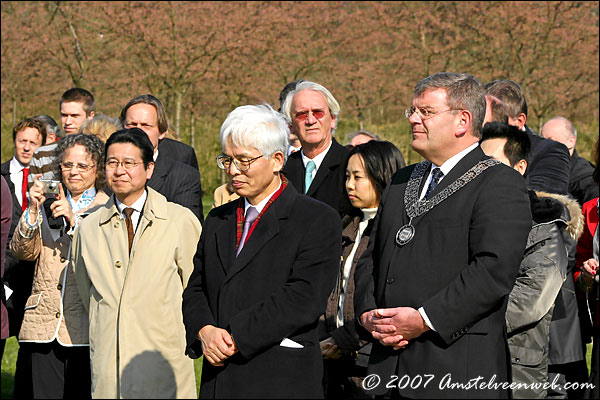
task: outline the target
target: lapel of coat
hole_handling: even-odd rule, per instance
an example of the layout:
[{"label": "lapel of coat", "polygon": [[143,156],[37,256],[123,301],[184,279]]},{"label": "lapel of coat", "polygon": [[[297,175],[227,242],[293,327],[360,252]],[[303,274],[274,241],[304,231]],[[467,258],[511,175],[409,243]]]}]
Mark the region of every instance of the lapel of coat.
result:
[{"label": "lapel of coat", "polygon": [[335,138],[332,138],[332,143],[330,148],[323,160],[323,161],[318,169],[314,179],[310,186],[309,190],[306,194],[312,197],[320,185],[324,182],[327,177],[331,172],[331,170],[338,166],[340,164],[341,154],[340,154],[343,150],[343,146],[342,146],[336,142]]},{"label": "lapel of coat", "polygon": [[304,191],[304,181],[305,169],[302,162],[301,151],[297,151],[288,157],[287,163],[283,171],[284,174],[290,183],[292,183],[299,193]]},{"label": "lapel of coat", "polygon": [[[486,156],[478,145],[477,147],[464,156],[444,178],[431,193],[429,199],[436,195],[445,188],[451,184],[477,163]],[[426,213],[413,219],[413,225],[415,225]],[[423,182],[418,193],[420,194],[424,183]]]},{"label": "lapel of coat", "polygon": [[292,186],[288,185],[283,191],[279,197],[267,210],[261,218],[239,255],[233,262],[231,270],[228,273],[223,283],[224,286],[233,276],[246,267],[254,258],[264,245],[279,233],[279,220],[288,217],[295,197],[298,193]]},{"label": "lapel of coat", "polygon": [[12,215],[13,221],[10,225],[16,226],[22,214],[22,209],[20,205],[16,196],[14,184],[10,178],[10,160],[0,165],[2,166],[0,167],[1,171],[1,175],[4,177],[11,192],[12,197],[13,209],[13,213]]},{"label": "lapel of coat", "polygon": [[221,265],[225,274],[230,270],[235,258],[236,222],[237,224],[236,213],[238,201],[234,201],[223,217],[223,221],[215,231],[215,240],[216,240],[218,256],[221,262]]},{"label": "lapel of coat", "polygon": [[147,185],[155,190],[160,193],[164,193],[164,189],[166,182],[167,176],[169,172],[170,167],[168,161],[169,159],[165,158],[159,151],[159,155],[157,158],[152,176],[148,181]]}]

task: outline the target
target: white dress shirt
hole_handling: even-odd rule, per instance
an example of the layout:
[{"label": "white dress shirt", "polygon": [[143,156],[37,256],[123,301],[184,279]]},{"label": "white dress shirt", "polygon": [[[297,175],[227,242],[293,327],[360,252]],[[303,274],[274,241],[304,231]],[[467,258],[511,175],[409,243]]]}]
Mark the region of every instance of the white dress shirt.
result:
[{"label": "white dress shirt", "polygon": [[121,219],[127,219],[124,213],[124,209],[129,207],[135,209],[131,216],[133,228],[134,233],[135,233],[138,225],[141,214],[143,210],[144,205],[147,198],[147,192],[145,189],[143,193],[139,199],[134,202],[130,207],[122,203],[115,197],[115,201],[116,205],[119,210]]},{"label": "white dress shirt", "polygon": [[[322,152],[313,158],[312,160],[315,164],[316,168],[313,170],[312,175],[313,180],[316,175],[318,170],[330,148],[333,142],[333,140],[332,140],[326,150]],[[308,163],[311,159],[306,156],[303,151],[304,150],[300,150],[301,152],[302,160],[305,168],[305,170]]]},{"label": "white dress shirt", "polygon": [[[23,205],[22,191],[23,170],[27,167],[20,162],[14,157],[10,161],[9,167],[10,179],[14,186],[15,190],[15,195],[20,205]],[[26,197],[30,196],[29,195],[26,189]]]}]

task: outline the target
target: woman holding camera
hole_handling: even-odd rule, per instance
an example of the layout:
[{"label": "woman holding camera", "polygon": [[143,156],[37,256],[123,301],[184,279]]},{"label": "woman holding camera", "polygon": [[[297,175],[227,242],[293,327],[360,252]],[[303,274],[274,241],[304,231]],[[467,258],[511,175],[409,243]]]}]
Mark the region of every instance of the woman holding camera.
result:
[{"label": "woman holding camera", "polygon": [[352,148],[349,153],[346,170],[346,190],[350,201],[356,212],[343,218],[342,247],[342,258],[336,286],[330,295],[325,314],[320,321],[321,350],[324,361],[324,386],[326,398],[368,398],[361,386],[366,370],[370,349],[366,341],[359,339],[354,312],[353,298],[354,294],[354,272],[359,259],[367,247],[375,215],[383,192],[395,172],[406,165],[401,153],[391,142],[372,140]]},{"label": "woman holding camera", "polygon": [[[102,190],[104,186],[104,170],[102,165],[104,146],[100,139],[92,135],[77,134],[67,136],[59,142],[57,150],[62,182],[50,181],[40,181],[40,175],[34,176],[34,182],[29,191],[30,200],[27,210],[23,213],[11,242],[11,249],[19,259],[36,261],[32,292],[25,306],[25,313],[18,339],[22,351],[15,376],[15,398],[23,397],[42,398],[91,397],[91,386],[88,332],[88,316],[79,295],[74,274],[69,262],[72,233],[82,218],[107,201],[108,197]],[[64,227],[57,229],[50,228],[45,213],[41,211],[44,201],[54,195],[57,199],[51,206],[53,218],[64,217]]]}]

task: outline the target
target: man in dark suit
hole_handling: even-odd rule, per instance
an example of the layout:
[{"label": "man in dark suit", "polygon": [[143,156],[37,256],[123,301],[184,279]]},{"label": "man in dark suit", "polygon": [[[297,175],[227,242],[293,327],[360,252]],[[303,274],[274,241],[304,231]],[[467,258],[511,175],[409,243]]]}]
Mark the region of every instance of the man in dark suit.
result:
[{"label": "man in dark suit", "polygon": [[190,146],[177,140],[164,137],[159,143],[158,148],[159,152],[166,156],[168,158],[181,162],[190,166],[198,170],[198,164],[196,155],[194,149]]},{"label": "man in dark suit", "polygon": [[570,156],[570,169],[569,194],[578,201],[581,206],[588,201],[599,196],[599,190],[598,186],[593,179],[594,165],[589,161],[581,157],[576,150],[577,138],[577,131],[573,123],[566,118],[559,116],[548,119],[541,129],[540,134],[544,138],[564,144],[568,149]]},{"label": "man in dark suit", "polygon": [[[30,164],[36,150],[43,145],[46,139],[46,126],[40,121],[33,118],[27,118],[16,125],[13,129],[13,139],[14,157],[0,166],[1,175],[5,178],[12,196],[12,220],[9,233],[9,242],[27,205],[27,184]],[[27,299],[30,296],[35,263],[16,259],[8,247],[6,253],[4,282],[14,291],[7,302],[7,306],[10,322],[10,336],[18,335],[24,313],[23,309]]]},{"label": "man in dark suit", "polygon": [[485,84],[486,95],[495,97],[501,101],[508,116],[508,123],[527,133],[531,142],[531,154],[525,175],[527,186],[533,190],[539,190],[552,193],[567,194],[569,186],[569,172],[570,160],[569,153],[566,147],[560,143],[545,139],[538,135],[526,125],[528,108],[524,91],[518,83],[508,80],[496,80]]},{"label": "man in dark suit", "polygon": [[335,209],[298,193],[281,172],[287,153],[289,129],[285,117],[267,105],[239,107],[231,112],[223,124],[220,135],[223,152],[217,159],[218,165],[230,176],[232,185],[240,199],[212,210],[206,219],[196,254],[194,270],[183,296],[183,316],[187,334],[187,354],[192,358],[204,357],[200,393],[200,398],[305,398],[324,397],[321,382],[323,370],[317,328],[318,318],[324,311],[328,296],[335,283],[341,252],[341,220]]},{"label": "man in dark suit", "polygon": [[416,85],[412,108],[405,111],[412,128],[412,147],[428,161],[401,169],[392,179],[382,197],[368,249],[359,262],[355,274],[356,287],[355,306],[360,322],[376,341],[371,352],[368,374],[375,374],[362,385],[373,394],[383,394],[393,388],[396,396],[415,398],[507,398],[511,393],[509,387],[483,387],[479,384],[510,382],[510,360],[507,345],[505,321],[506,299],[514,284],[531,224],[531,216],[526,186],[517,172],[484,155],[478,145],[485,109],[484,87],[471,75],[441,72],[424,79]]},{"label": "man in dark suit", "polygon": [[197,168],[197,162],[195,168],[169,157],[169,154],[173,155],[172,146],[167,146],[164,154],[159,144],[165,137],[170,125],[162,102],[157,98],[148,94],[134,97],[122,110],[119,118],[125,128],[137,127],[145,131],[154,146],[154,160],[155,164],[153,176],[148,182],[148,186],[154,189],[166,197],[168,201],[177,203],[188,208],[203,222],[202,193],[200,173]]},{"label": "man in dark suit", "polygon": [[317,83],[309,81],[302,81],[296,85],[296,88],[287,94],[281,110],[291,122],[291,129],[298,137],[302,146],[301,150],[291,154],[284,168],[283,172],[297,190],[325,203],[336,209],[342,216],[348,213],[352,208],[345,190],[345,176],[344,163],[349,151],[332,137],[335,129],[340,108],[339,104],[328,89]]}]

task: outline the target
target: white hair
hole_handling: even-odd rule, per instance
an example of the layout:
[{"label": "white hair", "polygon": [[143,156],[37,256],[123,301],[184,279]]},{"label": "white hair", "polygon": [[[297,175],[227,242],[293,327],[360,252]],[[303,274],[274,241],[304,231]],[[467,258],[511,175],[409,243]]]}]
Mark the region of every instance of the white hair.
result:
[{"label": "white hair", "polygon": [[230,112],[220,128],[220,141],[223,151],[229,139],[231,139],[233,145],[239,147],[249,148],[251,147],[257,149],[264,157],[269,158],[277,152],[282,152],[284,156],[284,163],[287,159],[287,153],[289,142],[289,126],[284,116],[267,104],[265,103],[259,105],[247,105],[238,107]]},{"label": "white hair", "polygon": [[[328,89],[318,83],[310,81],[301,81],[296,87],[296,88],[288,93],[281,107],[281,111],[285,116],[290,124],[292,120],[291,111],[291,106],[294,95],[299,92],[305,90],[310,90],[320,92],[324,97],[328,106],[330,113],[333,117],[337,117],[341,109],[339,103]],[[334,129],[332,129],[332,136],[334,133]]]}]

